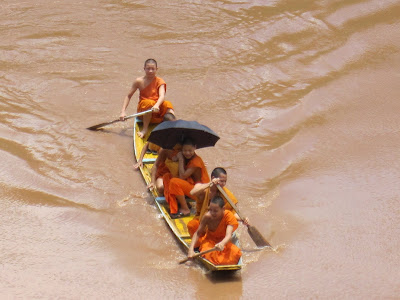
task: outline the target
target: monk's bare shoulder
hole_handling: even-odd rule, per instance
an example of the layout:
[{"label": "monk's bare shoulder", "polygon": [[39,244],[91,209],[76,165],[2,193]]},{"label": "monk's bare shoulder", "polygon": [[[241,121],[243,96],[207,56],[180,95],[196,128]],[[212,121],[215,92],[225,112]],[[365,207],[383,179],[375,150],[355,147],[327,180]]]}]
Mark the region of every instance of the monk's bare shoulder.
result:
[{"label": "monk's bare shoulder", "polygon": [[204,214],[202,221],[202,223],[207,224],[210,222],[211,218],[211,214],[208,212]]},{"label": "monk's bare shoulder", "polygon": [[145,85],[145,80],[144,76],[143,76],[136,78],[133,82],[132,87],[138,88],[139,89],[143,89]]},{"label": "monk's bare shoulder", "polygon": [[167,149],[161,149],[161,151],[160,151],[156,160],[156,165],[158,166],[162,163],[167,159],[168,151]]}]

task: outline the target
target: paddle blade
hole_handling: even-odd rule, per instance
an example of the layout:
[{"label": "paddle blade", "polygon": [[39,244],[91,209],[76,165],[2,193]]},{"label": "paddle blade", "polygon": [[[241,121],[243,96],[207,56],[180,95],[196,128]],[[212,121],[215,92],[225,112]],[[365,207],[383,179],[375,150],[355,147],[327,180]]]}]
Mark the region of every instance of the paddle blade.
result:
[{"label": "paddle blade", "polygon": [[121,120],[113,120],[115,121],[107,122],[103,123],[92,126],[87,128],[88,130],[92,130],[94,131],[98,129],[107,125],[113,124],[114,123],[119,121]]},{"label": "paddle blade", "polygon": [[268,242],[261,234],[257,229],[256,227],[252,226],[248,226],[248,232],[250,236],[258,248],[259,247],[272,247]]}]

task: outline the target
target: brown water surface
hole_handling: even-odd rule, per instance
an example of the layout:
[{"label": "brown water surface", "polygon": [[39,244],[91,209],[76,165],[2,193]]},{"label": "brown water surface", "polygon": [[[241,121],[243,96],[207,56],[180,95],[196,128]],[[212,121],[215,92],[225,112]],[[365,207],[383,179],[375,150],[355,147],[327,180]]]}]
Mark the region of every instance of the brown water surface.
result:
[{"label": "brown water surface", "polygon": [[[89,1],[17,1],[3,0],[0,5],[0,218],[1,242],[0,297],[33,299],[159,299],[163,298],[194,299],[359,299],[400,298],[400,205],[399,201],[400,93],[400,0],[344,0],[154,1],[105,0]],[[209,167],[225,166],[229,174],[228,185],[238,198],[242,211],[278,250],[257,251],[242,225],[238,230],[243,248],[244,270],[231,276],[210,274],[196,264],[181,266],[176,263],[186,255],[158,213],[139,173],[132,170],[132,121],[111,126],[103,132],[87,131],[86,127],[117,118],[124,98],[134,78],[143,75],[143,61],[150,57],[157,58],[159,65],[159,75],[168,82],[167,95],[180,118],[198,120],[215,130],[222,137],[215,147],[198,150]],[[128,113],[134,113],[138,98],[134,95]]]}]

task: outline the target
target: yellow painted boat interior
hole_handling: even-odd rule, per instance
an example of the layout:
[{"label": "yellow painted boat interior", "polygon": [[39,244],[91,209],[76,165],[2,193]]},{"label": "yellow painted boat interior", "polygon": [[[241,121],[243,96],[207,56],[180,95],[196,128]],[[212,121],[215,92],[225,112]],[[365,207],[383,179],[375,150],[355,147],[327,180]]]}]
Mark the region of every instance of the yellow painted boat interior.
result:
[{"label": "yellow painted boat interior", "polygon": [[[175,219],[171,219],[169,212],[169,205],[165,200],[164,195],[159,195],[155,188],[151,192],[156,204],[170,228],[176,236],[179,241],[188,249],[192,241],[187,228],[187,223],[193,218],[195,210],[193,211],[191,216]],[[133,136],[134,144],[134,153],[136,161],[139,159],[141,151],[150,135],[151,131],[157,124],[150,124],[149,131],[143,139],[139,138],[136,133],[141,130],[142,122],[136,118]],[[150,152],[145,154],[143,161],[143,166],[140,170],[146,184],[150,183],[151,179],[151,170],[158,155]],[[215,265],[200,256],[196,259],[201,262],[206,268],[213,271],[226,270],[237,270],[241,269],[241,259],[237,265]],[[195,208],[195,201],[191,199],[188,199],[192,205],[193,209]]]}]

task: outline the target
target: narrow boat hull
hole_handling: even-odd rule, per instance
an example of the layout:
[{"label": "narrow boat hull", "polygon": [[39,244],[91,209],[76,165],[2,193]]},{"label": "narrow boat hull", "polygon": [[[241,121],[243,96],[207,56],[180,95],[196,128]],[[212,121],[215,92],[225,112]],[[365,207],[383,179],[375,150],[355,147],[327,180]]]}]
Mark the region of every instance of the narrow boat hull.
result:
[{"label": "narrow boat hull", "polygon": [[[160,196],[154,188],[151,192],[157,206],[163,216],[164,219],[176,237],[186,249],[189,249],[191,238],[187,228],[187,223],[194,217],[193,213],[191,216],[175,219],[171,219],[169,212],[169,206],[162,194]],[[136,160],[138,160],[143,147],[146,142],[150,132],[156,125],[150,124],[149,132],[144,139],[139,138],[136,133],[141,130],[142,122],[136,118],[133,135],[134,147],[134,153]],[[146,153],[143,160],[144,164],[140,171],[146,184],[150,183],[151,179],[151,170],[158,155],[151,153]],[[238,264],[232,265],[215,265],[202,257],[199,257],[195,259],[200,262],[208,269],[212,271],[233,271],[241,269],[242,259],[239,260]],[[239,247],[239,242],[235,235],[232,241]],[[195,208],[194,202],[193,205]]]}]

